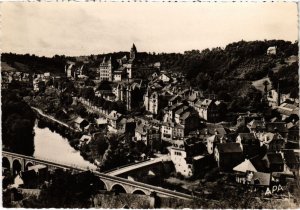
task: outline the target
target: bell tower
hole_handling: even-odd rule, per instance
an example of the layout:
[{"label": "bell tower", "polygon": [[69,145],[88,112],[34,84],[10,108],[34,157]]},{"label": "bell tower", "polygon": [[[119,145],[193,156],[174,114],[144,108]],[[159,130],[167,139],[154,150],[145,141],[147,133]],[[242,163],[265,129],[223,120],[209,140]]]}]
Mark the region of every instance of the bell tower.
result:
[{"label": "bell tower", "polygon": [[133,45],[130,51],[130,59],[135,59],[137,54],[137,50],[135,45],[133,42]]}]

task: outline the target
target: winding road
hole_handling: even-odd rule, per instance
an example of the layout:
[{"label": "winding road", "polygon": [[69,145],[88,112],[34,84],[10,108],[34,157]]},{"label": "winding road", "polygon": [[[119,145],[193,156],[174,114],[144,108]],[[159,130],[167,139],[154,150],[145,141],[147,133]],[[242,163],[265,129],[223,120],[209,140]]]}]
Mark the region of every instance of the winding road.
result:
[{"label": "winding road", "polygon": [[44,113],[43,112],[41,109],[31,106],[31,108],[37,112],[42,116],[47,118],[60,124],[74,131],[78,131],[67,124],[61,121],[56,119],[52,116],[48,115]]}]

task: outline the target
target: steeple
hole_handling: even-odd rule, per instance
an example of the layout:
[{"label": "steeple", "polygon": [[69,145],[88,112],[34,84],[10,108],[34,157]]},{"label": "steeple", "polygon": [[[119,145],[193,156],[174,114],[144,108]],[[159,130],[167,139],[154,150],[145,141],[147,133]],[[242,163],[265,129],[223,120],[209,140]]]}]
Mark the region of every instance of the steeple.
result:
[{"label": "steeple", "polygon": [[104,64],[106,59],[105,55],[102,62]]},{"label": "steeple", "polygon": [[133,42],[133,45],[131,49],[136,51],[137,50],[135,44]]},{"label": "steeple", "polygon": [[130,57],[131,59],[135,59],[137,54],[137,50],[135,45],[134,42],[130,52]]}]

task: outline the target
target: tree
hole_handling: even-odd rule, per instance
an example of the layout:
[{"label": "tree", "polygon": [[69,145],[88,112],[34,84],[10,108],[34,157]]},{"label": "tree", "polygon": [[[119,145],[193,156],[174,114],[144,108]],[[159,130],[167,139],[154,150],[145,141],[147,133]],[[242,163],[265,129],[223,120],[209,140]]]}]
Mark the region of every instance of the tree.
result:
[{"label": "tree", "polygon": [[75,107],[75,112],[83,118],[87,117],[88,114],[86,109],[83,105],[79,105]]},{"label": "tree", "polygon": [[93,89],[94,88],[89,87],[87,88],[82,89],[82,93],[81,93],[83,97],[89,100],[93,100],[95,97],[95,93]]},{"label": "tree", "polygon": [[71,95],[67,93],[63,94],[62,94],[60,98],[60,101],[63,106],[68,107],[73,103],[73,99]]},{"label": "tree", "polygon": [[89,208],[91,204],[89,200],[92,196],[96,194],[98,190],[103,189],[103,186],[99,178],[95,176],[92,172],[88,171],[77,174],[72,174],[69,171],[65,172],[59,169],[54,172],[50,186],[48,188],[42,189],[41,193],[39,197],[40,205],[45,208]]},{"label": "tree", "polygon": [[53,79],[50,79],[50,80],[46,82],[46,86],[49,87],[53,85],[54,85]]},{"label": "tree", "polygon": [[3,91],[2,96],[2,139],[4,148],[9,151],[21,154],[28,155],[33,155],[34,151],[34,131],[33,129],[35,121],[35,114],[27,104],[13,93],[10,93]]},{"label": "tree", "polygon": [[38,87],[40,92],[44,92],[46,88],[45,82],[43,81],[39,81],[38,83]]},{"label": "tree", "polygon": [[95,136],[93,141],[91,141],[91,146],[95,145],[99,154],[100,155],[104,155],[104,154],[108,147],[108,142],[106,141],[108,141],[106,137],[103,133],[100,133],[96,135]]}]

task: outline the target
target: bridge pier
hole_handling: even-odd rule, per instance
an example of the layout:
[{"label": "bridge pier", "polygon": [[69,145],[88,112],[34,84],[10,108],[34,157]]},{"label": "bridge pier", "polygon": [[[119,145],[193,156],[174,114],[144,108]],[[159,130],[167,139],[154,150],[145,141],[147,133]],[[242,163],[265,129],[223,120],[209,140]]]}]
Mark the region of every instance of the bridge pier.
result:
[{"label": "bridge pier", "polygon": [[[120,193],[137,194],[141,194],[150,195],[153,191],[159,196],[174,197],[189,200],[193,198],[191,196],[183,193],[173,191],[159,187],[143,183],[136,181],[130,180],[120,177],[115,176],[113,175],[105,174],[95,171],[94,174],[99,177],[100,180],[104,183],[103,188],[106,188],[107,191],[115,191]],[[71,170],[75,172],[83,172],[87,170],[83,168],[78,168],[70,166],[64,164],[56,163],[45,160],[39,159],[32,157],[13,153],[4,151],[2,151],[2,161],[3,166],[8,168],[13,174],[13,176],[15,172],[26,171],[29,165],[34,165],[41,164],[47,166],[49,170],[56,169]]]},{"label": "bridge pier", "polygon": [[149,190],[137,188],[137,187],[129,185],[125,185],[121,183],[117,183],[112,181],[100,179],[105,183],[107,191],[116,191],[120,193],[137,194],[141,194],[150,195],[151,193],[151,191]]}]

